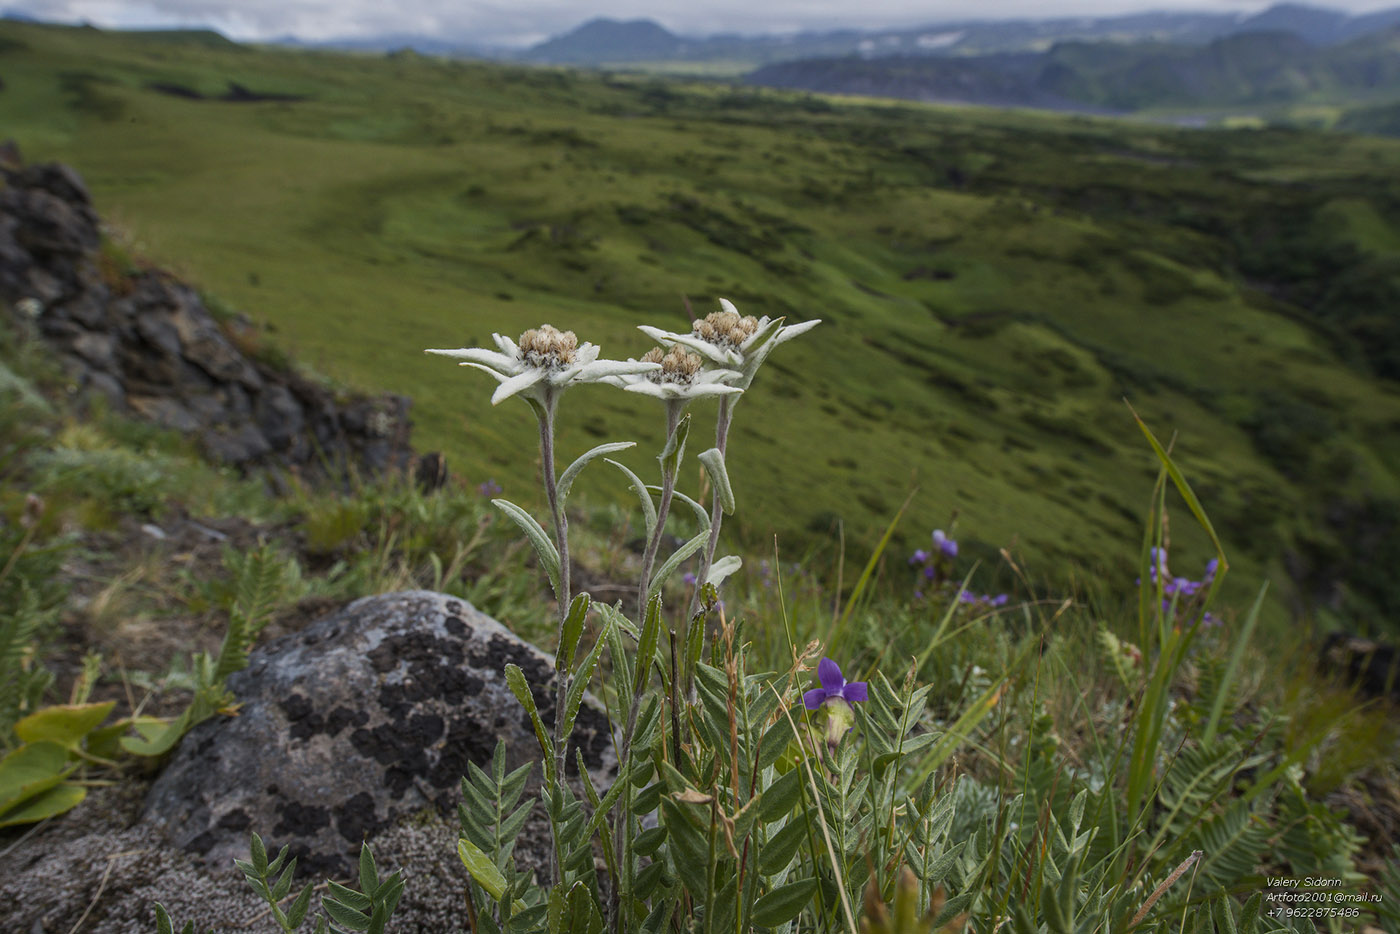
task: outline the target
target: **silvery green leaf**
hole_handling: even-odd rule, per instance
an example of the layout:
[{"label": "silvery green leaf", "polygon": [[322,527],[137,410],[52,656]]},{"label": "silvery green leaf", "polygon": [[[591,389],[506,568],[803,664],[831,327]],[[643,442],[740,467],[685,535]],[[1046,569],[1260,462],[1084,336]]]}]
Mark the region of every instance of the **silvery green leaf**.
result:
[{"label": "silvery green leaf", "polygon": [[657,520],[656,508],[652,501],[648,487],[634,472],[624,465],[609,458],[605,458],[606,462],[618,468],[629,480],[634,491],[640,500],[645,520],[645,528],[649,531],[655,527]]},{"label": "silvery green leaf", "polygon": [[481,348],[462,348],[460,349],[427,349],[427,353],[449,357],[469,362],[483,368],[488,368],[499,373],[509,373],[518,368],[520,364],[514,357]]},{"label": "silvery green leaf", "polygon": [[[703,530],[708,530],[711,523],[709,512],[698,502],[677,490],[673,490],[673,498],[682,502],[688,506],[694,511]],[[661,487],[653,485],[647,488],[653,491],[659,492]]]},{"label": "silvery green leaf", "polygon": [[574,482],[583,469],[592,459],[603,454],[612,453],[630,448],[635,446],[635,442],[614,442],[596,446],[579,457],[567,468],[559,478],[556,485],[557,496],[561,503],[566,499]]},{"label": "silvery green leaf", "polygon": [[704,528],[695,536],[673,552],[654,574],[648,586],[648,593],[649,597],[659,592],[666,579],[687,559],[701,548],[706,543],[709,533],[708,528]]},{"label": "silvery green leaf", "polygon": [[527,536],[543,565],[555,594],[559,594],[560,559],[556,547],[549,539],[542,526],[522,508],[509,501],[502,499],[493,499],[491,502],[507,514]]},{"label": "silvery green leaf", "polygon": [[816,893],[818,881],[815,877],[779,886],[758,899],[755,903],[750,918],[751,923],[763,927],[774,927],[792,920],[812,901]]},{"label": "silvery green leaf", "polygon": [[536,368],[531,368],[509,378],[501,383],[491,397],[491,405],[496,405],[514,395],[532,387],[546,378],[547,373],[544,369]]},{"label": "silvery green leaf", "polygon": [[733,514],[735,507],[735,499],[722,452],[717,448],[711,448],[699,455],[697,459],[702,464],[710,478],[724,513],[729,515]]},{"label": "silvery green leaf", "polygon": [[739,570],[742,565],[742,560],[739,556],[730,555],[717,560],[712,565],[707,575],[706,582],[717,587],[729,576]]},{"label": "silvery green leaf", "polygon": [[1076,835],[1083,819],[1087,800],[1088,789],[1083,789],[1074,799],[1071,803],[1069,814],[1069,821],[1071,828],[1071,836]]}]

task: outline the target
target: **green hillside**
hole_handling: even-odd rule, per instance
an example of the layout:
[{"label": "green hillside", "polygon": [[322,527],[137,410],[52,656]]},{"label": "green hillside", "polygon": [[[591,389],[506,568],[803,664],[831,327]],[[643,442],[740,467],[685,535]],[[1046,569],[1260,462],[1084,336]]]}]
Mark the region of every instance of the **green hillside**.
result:
[{"label": "green hillside", "polygon": [[[456,471],[527,498],[534,483],[509,472],[533,451],[533,422],[515,402],[491,411],[487,377],[423,355],[422,348],[474,345],[548,321],[602,345],[607,356],[638,356],[648,348],[635,323],[686,324],[685,301],[702,314],[724,296],[748,313],[824,319],[822,327],[782,349],[738,411],[735,473],[748,544],[761,547],[776,530],[787,552],[830,541],[840,516],[849,542],[868,544],[916,487],[901,544],[912,549],[955,511],[964,545],[994,561],[998,547],[1016,547],[1035,577],[1063,580],[1074,567],[1128,585],[1156,467],[1123,399],[1175,446],[1229,547],[1241,593],[1267,574],[1288,603],[1400,610],[1400,593],[1387,570],[1400,554],[1400,321],[1396,321],[1400,226],[1400,143],[1293,131],[1203,132],[1052,116],[848,103],[731,88],[431,60],[250,49],[190,36],[133,36],[3,22],[0,26],[0,123],[31,160],[64,159],[79,168],[131,253],[178,269],[221,302],[267,324],[271,339],[334,380],[413,396],[418,447],[445,450]],[[661,414],[652,404],[601,389],[581,389],[564,401],[565,455],[607,438],[658,438]],[[1174,543],[1185,573],[1208,553],[1182,512]],[[615,483],[598,470],[585,483]]]}]

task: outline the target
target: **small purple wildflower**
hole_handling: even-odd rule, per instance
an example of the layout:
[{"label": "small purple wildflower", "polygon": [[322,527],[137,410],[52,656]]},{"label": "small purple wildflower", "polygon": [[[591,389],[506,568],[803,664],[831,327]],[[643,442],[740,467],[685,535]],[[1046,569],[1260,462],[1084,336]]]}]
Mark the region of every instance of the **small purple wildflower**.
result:
[{"label": "small purple wildflower", "polygon": [[924,568],[923,574],[926,579],[933,580],[936,575],[936,569],[933,565],[929,565]]},{"label": "small purple wildflower", "polygon": [[923,549],[917,549],[911,557],[909,563],[922,565],[927,563],[930,558],[930,553]]},{"label": "small purple wildflower", "polygon": [[838,664],[825,656],[818,664],[817,672],[821,687],[810,690],[802,695],[806,709],[815,711],[830,700],[839,699],[848,703],[863,702],[867,700],[868,690],[866,682],[846,682]]},{"label": "small purple wildflower", "polygon": [[493,498],[499,495],[503,492],[502,487],[493,479],[489,479],[479,484],[477,488],[479,495],[486,498]]},{"label": "small purple wildflower", "polygon": [[692,586],[696,584],[697,580],[697,576],[692,572],[686,572],[682,578],[683,583],[688,586]]},{"label": "small purple wildflower", "polygon": [[942,529],[936,529],[932,534],[932,539],[935,546],[943,555],[949,558],[955,558],[958,554],[958,543],[946,535]]}]

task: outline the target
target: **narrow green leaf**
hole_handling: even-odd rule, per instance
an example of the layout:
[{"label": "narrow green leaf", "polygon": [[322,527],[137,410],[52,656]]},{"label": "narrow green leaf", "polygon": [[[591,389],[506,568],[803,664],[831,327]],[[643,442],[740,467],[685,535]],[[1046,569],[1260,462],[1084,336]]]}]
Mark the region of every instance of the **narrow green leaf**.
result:
[{"label": "narrow green leaf", "polygon": [[697,458],[709,476],[724,513],[729,516],[735,512],[735,499],[722,452],[716,447],[703,452]]},{"label": "narrow green leaf", "polygon": [[691,414],[686,414],[678,422],[675,429],[667,439],[658,458],[661,462],[663,472],[672,474],[676,472],[683,457],[691,421]]},{"label": "narrow green leaf", "polygon": [[264,844],[258,833],[252,832],[250,842],[250,853],[252,866],[258,875],[263,876],[267,875],[268,861]]},{"label": "narrow green leaf", "polygon": [[302,924],[308,912],[314,887],[309,881],[300,892],[287,914],[287,919],[289,927],[294,930]]},{"label": "narrow green leaf", "polygon": [[643,527],[647,530],[654,529],[657,523],[657,512],[647,485],[632,471],[627,467],[619,462],[606,458],[606,462],[618,468],[628,479],[640,502],[645,521]]},{"label": "narrow green leaf", "polygon": [[809,878],[777,887],[757,900],[749,920],[755,925],[762,927],[775,927],[793,920],[814,898],[817,887],[817,879]]},{"label": "narrow green leaf", "polygon": [[534,699],[522,670],[514,664],[507,664],[504,669],[507,685],[530,716],[539,743],[544,754],[544,767],[547,781],[554,782],[554,746],[539,715]]},{"label": "narrow green leaf", "polygon": [[691,539],[674,551],[652,576],[648,591],[649,595],[659,593],[666,579],[679,568],[682,563],[706,544],[709,534],[708,529],[703,529]]},{"label": "narrow green leaf", "polygon": [[272,888],[272,900],[278,902],[287,897],[291,890],[294,872],[297,860],[293,858],[282,872],[280,877]]},{"label": "narrow green leaf", "polygon": [[548,576],[552,588],[556,595],[560,592],[560,558],[556,547],[538,521],[522,508],[505,499],[493,499],[492,503],[503,511],[524,533],[532,545]]},{"label": "narrow green leaf", "polygon": [[635,692],[639,692],[649,679],[650,668],[654,660],[659,641],[661,626],[661,599],[659,594],[651,594],[648,600],[646,615],[641,632],[635,660],[632,681]]},{"label": "narrow green leaf", "polygon": [[591,597],[586,593],[581,593],[574,598],[561,630],[561,637],[556,656],[556,671],[566,671],[571,666],[591,603]]},{"label": "narrow green leaf", "polygon": [[[688,506],[696,515],[699,526],[703,531],[708,531],[711,524],[709,510],[698,502],[678,490],[673,490],[672,495],[674,500],[681,502]],[[648,487],[648,489],[659,494],[661,487],[653,485]]]},{"label": "narrow green leaf", "polygon": [[567,498],[574,482],[587,464],[595,458],[604,454],[615,453],[635,446],[635,442],[613,442],[596,446],[579,457],[559,476],[556,486],[556,494],[561,506]]},{"label": "narrow green leaf", "polygon": [[168,914],[161,903],[156,903],[155,910],[156,910],[157,934],[174,934],[172,924]]},{"label": "narrow green leaf", "polygon": [[369,916],[340,902],[330,898],[323,898],[322,907],[335,923],[342,925],[354,931],[365,931],[369,926],[371,920]]},{"label": "narrow green leaf", "polygon": [[572,734],[574,725],[587,689],[606,643],[605,635],[601,634],[579,666],[567,693],[561,734],[566,744],[568,739]]},{"label": "narrow green leaf", "polygon": [[372,910],[373,899],[344,885],[331,881],[327,882],[329,897],[361,912],[368,912]]},{"label": "narrow green leaf", "polygon": [[362,844],[359,860],[359,878],[361,890],[366,896],[373,897],[379,885],[377,869],[372,853],[366,842]]}]

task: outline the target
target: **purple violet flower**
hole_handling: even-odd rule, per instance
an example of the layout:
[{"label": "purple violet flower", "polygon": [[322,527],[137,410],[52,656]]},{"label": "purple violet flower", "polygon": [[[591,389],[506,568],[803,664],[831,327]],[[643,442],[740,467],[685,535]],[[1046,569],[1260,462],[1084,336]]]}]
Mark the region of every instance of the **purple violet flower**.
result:
[{"label": "purple violet flower", "polygon": [[817,669],[818,677],[822,686],[804,693],[803,699],[806,709],[815,711],[830,700],[840,699],[848,703],[863,702],[867,700],[868,691],[866,682],[846,682],[837,663],[824,656],[819,663]]},{"label": "purple violet flower", "polygon": [[958,554],[958,543],[946,535],[942,529],[936,529],[932,534],[932,540],[937,549],[945,556],[949,558],[955,558]]},{"label": "purple violet flower", "polygon": [[494,479],[490,479],[479,484],[477,488],[479,495],[486,498],[493,498],[499,495],[503,492],[502,488]]},{"label": "purple violet flower", "polygon": [[930,558],[930,554],[928,551],[918,548],[910,559],[910,564],[926,564]]},{"label": "purple violet flower", "polygon": [[692,586],[696,584],[697,580],[697,576],[692,572],[686,572],[682,578],[683,583],[688,586]]},{"label": "purple violet flower", "polygon": [[1212,558],[1206,565],[1202,583],[1207,584],[1212,582],[1218,570],[1219,562],[1218,558]]}]

